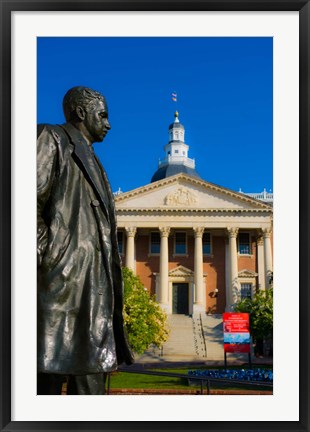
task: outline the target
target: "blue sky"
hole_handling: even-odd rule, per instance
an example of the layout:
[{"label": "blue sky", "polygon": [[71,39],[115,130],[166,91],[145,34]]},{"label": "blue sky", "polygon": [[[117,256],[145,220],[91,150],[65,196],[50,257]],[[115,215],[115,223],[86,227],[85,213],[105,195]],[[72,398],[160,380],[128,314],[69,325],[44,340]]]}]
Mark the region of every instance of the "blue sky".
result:
[{"label": "blue sky", "polygon": [[[126,191],[148,184],[158,165],[158,160],[165,157],[163,148],[168,141],[168,127],[173,122],[175,109],[179,110],[179,118],[185,129],[185,140],[189,147],[189,157],[196,159],[196,170],[204,180],[235,190],[241,189],[246,192],[260,192],[265,188],[271,191],[273,186],[272,133],[273,51],[272,38],[254,38],[138,37],[119,37],[81,38],[39,37],[37,48],[37,115],[38,123],[63,123],[62,99],[68,89],[77,85],[84,85],[99,91],[106,96],[112,128],[103,142],[93,145],[107,172],[114,192],[119,188]],[[170,94],[175,91],[178,95],[177,103],[172,101]]]}]

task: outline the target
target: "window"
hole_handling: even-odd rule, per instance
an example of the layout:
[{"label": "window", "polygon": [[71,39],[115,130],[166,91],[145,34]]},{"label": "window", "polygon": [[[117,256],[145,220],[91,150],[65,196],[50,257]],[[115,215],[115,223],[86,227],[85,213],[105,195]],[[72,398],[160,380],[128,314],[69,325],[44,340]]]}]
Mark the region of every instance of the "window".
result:
[{"label": "window", "polygon": [[241,300],[252,297],[252,284],[250,283],[241,283]]},{"label": "window", "polygon": [[184,232],[176,232],[175,235],[175,255],[182,255],[186,254],[186,233]]},{"label": "window", "polygon": [[179,153],[179,150],[175,150],[175,154]]},{"label": "window", "polygon": [[206,255],[210,255],[211,253],[211,237],[210,233],[206,232],[204,233],[203,234],[202,240],[203,246],[203,254]]},{"label": "window", "polygon": [[239,253],[242,254],[250,255],[251,253],[250,237],[249,233],[240,233],[239,236]]},{"label": "window", "polygon": [[118,248],[119,254],[123,254],[124,252],[124,239],[123,232],[119,231],[117,233]]},{"label": "window", "polygon": [[158,232],[151,232],[150,239],[150,253],[153,254],[159,254],[160,252],[160,233]]}]

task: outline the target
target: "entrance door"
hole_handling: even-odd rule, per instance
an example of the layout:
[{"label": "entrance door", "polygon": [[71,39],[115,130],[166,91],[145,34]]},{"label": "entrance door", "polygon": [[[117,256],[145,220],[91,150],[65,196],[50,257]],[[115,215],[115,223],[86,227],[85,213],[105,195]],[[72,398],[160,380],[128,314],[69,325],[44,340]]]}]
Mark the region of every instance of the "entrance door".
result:
[{"label": "entrance door", "polygon": [[173,283],[172,290],[173,290],[172,307],[172,313],[175,314],[189,314],[189,290],[188,283]]}]

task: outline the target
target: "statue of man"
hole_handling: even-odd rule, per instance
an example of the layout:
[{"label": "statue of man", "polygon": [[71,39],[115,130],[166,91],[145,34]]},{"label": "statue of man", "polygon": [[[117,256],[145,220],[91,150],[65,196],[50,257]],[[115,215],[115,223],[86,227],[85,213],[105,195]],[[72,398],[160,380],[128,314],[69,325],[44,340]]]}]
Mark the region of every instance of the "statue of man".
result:
[{"label": "statue of man", "polygon": [[123,285],[120,260],[118,251],[114,200],[105,171],[93,151],[92,144],[103,140],[110,128],[107,105],[104,97],[99,93],[88,88],[79,86],[69,90],[62,101],[66,122],[62,125],[39,125],[37,147],[37,213],[38,299],[37,303],[38,313],[38,394],[61,394],[62,382],[67,381],[67,394],[104,394],[106,374],[124,362],[131,365],[133,358],[124,329],[123,314]]}]

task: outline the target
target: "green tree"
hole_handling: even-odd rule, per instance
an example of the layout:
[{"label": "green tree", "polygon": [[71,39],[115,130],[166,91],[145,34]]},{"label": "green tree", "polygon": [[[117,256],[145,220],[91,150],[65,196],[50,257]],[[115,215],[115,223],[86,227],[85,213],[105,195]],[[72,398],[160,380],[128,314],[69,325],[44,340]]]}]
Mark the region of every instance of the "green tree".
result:
[{"label": "green tree", "polygon": [[154,296],[150,296],[144,287],[140,279],[129,269],[125,267],[123,268],[124,290],[124,319],[130,345],[133,351],[139,354],[143,353],[151,344],[160,347],[168,338],[169,332],[167,326],[167,316],[160,306],[155,300]]},{"label": "green tree", "polygon": [[247,298],[242,300],[234,307],[235,312],[250,313],[250,331],[255,345],[255,354],[263,354],[263,340],[272,339],[273,333],[273,289],[272,287],[266,290],[260,290],[254,295],[253,299]]}]

